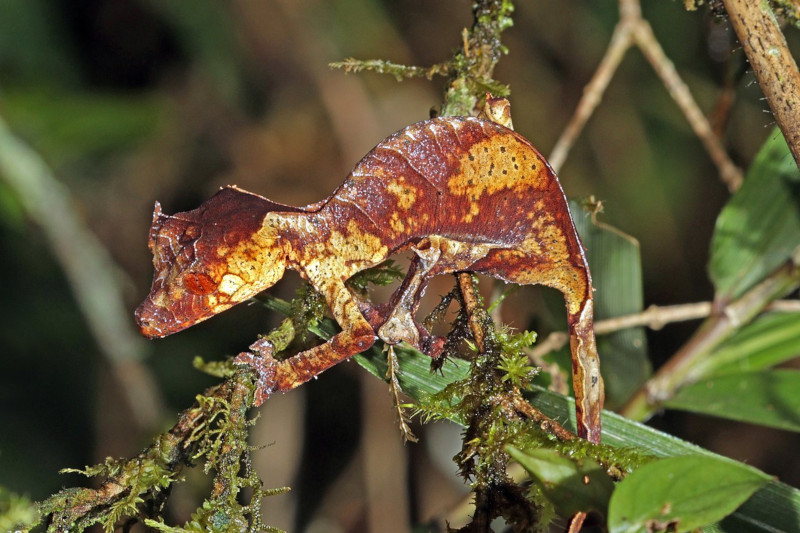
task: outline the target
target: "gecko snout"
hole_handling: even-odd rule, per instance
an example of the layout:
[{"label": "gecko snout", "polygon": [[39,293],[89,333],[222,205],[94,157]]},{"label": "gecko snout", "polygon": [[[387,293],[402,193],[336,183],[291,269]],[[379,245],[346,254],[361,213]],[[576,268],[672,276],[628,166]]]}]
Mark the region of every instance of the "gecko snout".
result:
[{"label": "gecko snout", "polygon": [[136,322],[142,335],[148,338],[157,338],[165,336],[167,334],[161,326],[164,322],[166,312],[165,308],[156,306],[149,298],[136,309],[134,314]]}]

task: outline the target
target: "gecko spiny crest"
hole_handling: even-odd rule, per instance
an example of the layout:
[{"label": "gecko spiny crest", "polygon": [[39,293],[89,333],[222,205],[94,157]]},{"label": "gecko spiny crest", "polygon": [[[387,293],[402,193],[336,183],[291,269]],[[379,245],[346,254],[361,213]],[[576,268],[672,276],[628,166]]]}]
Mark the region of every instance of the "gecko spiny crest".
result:
[{"label": "gecko spiny crest", "polygon": [[[515,283],[548,285],[564,293],[570,330],[579,435],[599,443],[603,387],[594,337],[591,276],[560,185],[548,163],[526,139],[493,121],[467,117],[443,117],[414,124],[386,138],[355,166],[344,182],[327,200],[302,208],[281,205],[235,187],[225,187],[197,209],[167,217],[157,204],[149,239],[156,272],[150,294],[135,314],[144,335],[155,338],[174,333],[215,315],[275,284],[287,268],[296,270],[323,295],[342,331],[329,341],[283,361],[273,360],[269,343],[256,343],[236,360],[252,365],[260,375],[257,404],[275,391],[292,389],[337,363],[370,347],[378,337],[390,345],[404,341],[434,357],[442,351],[442,339],[432,336],[414,318],[427,282],[435,275],[471,270]],[[407,277],[386,304],[376,305],[354,298],[344,281],[405,249],[414,253]]]}]

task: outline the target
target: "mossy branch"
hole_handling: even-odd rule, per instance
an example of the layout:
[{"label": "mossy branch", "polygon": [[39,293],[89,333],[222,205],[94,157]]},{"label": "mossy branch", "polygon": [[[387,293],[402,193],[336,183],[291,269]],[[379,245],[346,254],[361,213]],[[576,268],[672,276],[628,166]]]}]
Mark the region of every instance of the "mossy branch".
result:
[{"label": "mossy branch", "polygon": [[[252,422],[245,414],[252,401],[253,387],[251,373],[243,370],[231,370],[232,378],[203,392],[193,406],[179,414],[177,423],[168,431],[156,437],[152,445],[131,459],[106,459],[105,463],[80,470],[68,469],[64,472],[77,472],[103,480],[98,488],[74,488],[61,491],[40,504],[40,512],[46,519],[48,531],[79,531],[98,523],[109,533],[120,523],[143,520],[152,527],[168,531],[261,531],[266,529],[259,516],[262,497],[286,492],[285,488],[265,490],[260,479],[250,466],[250,448],[246,440]],[[161,519],[149,518],[160,515],[171,484],[181,480],[184,469],[202,460],[205,473],[214,472],[212,493],[183,527],[167,527]],[[245,489],[252,491],[247,504],[241,504],[238,499],[246,496]]]},{"label": "mossy branch", "polygon": [[389,74],[395,77],[398,82],[411,78],[424,78],[431,81],[435,75],[449,76],[451,73],[451,67],[449,63],[436,64],[429,67],[424,67],[400,64],[389,61],[381,60],[360,60],[353,58],[348,58],[341,62],[329,63],[330,68],[344,69],[346,73],[358,73],[364,71],[369,71],[381,74]]},{"label": "mossy branch", "polygon": [[487,92],[497,96],[507,96],[510,92],[508,86],[493,79],[493,71],[498,61],[507,51],[501,40],[501,33],[513,25],[512,15],[514,8],[512,0],[482,0],[474,3],[473,7],[474,23],[471,29],[463,29],[461,46],[449,60],[426,67],[405,65],[379,59],[365,60],[349,58],[341,62],[331,63],[331,68],[340,68],[353,73],[368,71],[392,75],[399,81],[409,78],[423,77],[429,80],[438,75],[448,77],[448,83],[441,110],[442,116],[463,116],[477,114],[483,98]]},{"label": "mossy branch", "polygon": [[[180,413],[176,424],[168,431],[156,437],[151,445],[135,457],[128,459],[108,459],[103,463],[80,470],[66,469],[62,472],[75,472],[102,479],[98,488],[72,488],[61,491],[40,504],[40,515],[44,518],[48,531],[80,531],[97,523],[109,532],[122,523],[141,521],[158,530],[173,532],[196,531],[280,531],[264,525],[260,516],[261,500],[265,497],[285,493],[289,488],[264,489],[262,482],[251,466],[251,448],[248,443],[249,429],[255,421],[247,418],[247,409],[252,405],[255,386],[253,373],[248,369],[234,367],[230,362],[206,364],[195,360],[195,366],[206,369],[213,375],[228,377],[225,381],[204,391],[192,406]],[[202,460],[205,474],[213,473],[212,493],[181,528],[166,525],[160,515],[172,484],[183,480],[183,470],[194,465]],[[288,318],[268,336],[278,349],[285,349],[294,338],[294,326]]]}]

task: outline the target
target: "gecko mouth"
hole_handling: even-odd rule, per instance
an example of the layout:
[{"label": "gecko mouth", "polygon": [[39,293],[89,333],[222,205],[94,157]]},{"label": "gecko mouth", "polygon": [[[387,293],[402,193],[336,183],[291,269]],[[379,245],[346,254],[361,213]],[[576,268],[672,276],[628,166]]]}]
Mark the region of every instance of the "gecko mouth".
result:
[{"label": "gecko mouth", "polygon": [[185,328],[180,327],[176,318],[167,308],[156,305],[151,298],[147,298],[135,311],[135,319],[142,335],[148,338],[160,338]]},{"label": "gecko mouth", "polygon": [[135,319],[142,335],[148,338],[160,338],[183,330],[210,317],[212,313],[194,311],[190,313],[183,312],[187,309],[198,303],[189,301],[175,302],[168,306],[159,304],[159,293],[157,292],[147,298],[135,311]]},{"label": "gecko mouth", "polygon": [[150,293],[146,299],[139,305],[134,314],[136,322],[142,335],[148,338],[160,338],[179,332],[208,319],[231,305],[220,304],[215,294],[197,294],[184,290],[177,291],[174,287],[170,289],[168,284],[161,278],[156,278]]}]

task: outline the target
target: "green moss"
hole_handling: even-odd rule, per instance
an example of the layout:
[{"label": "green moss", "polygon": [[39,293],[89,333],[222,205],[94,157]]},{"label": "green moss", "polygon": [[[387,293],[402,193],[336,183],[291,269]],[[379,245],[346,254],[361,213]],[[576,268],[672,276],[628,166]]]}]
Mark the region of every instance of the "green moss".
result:
[{"label": "green moss", "polygon": [[26,497],[13,493],[4,487],[0,486],[0,531],[15,531],[26,530],[34,525],[40,520],[39,511],[36,505]]},{"label": "green moss", "polygon": [[386,286],[398,280],[403,279],[404,274],[398,265],[392,260],[387,260],[376,266],[359,272],[347,281],[347,286],[358,293],[366,295],[369,285]]},{"label": "green moss", "polygon": [[449,64],[445,63],[426,67],[412,66],[399,64],[383,60],[360,60],[353,58],[348,58],[341,62],[335,62],[328,65],[332,68],[343,69],[348,73],[358,73],[364,71],[370,71],[382,74],[388,74],[394,76],[398,82],[411,78],[425,78],[430,80],[436,75],[445,75],[449,73]]},{"label": "green moss", "polygon": [[[285,488],[266,490],[250,463],[251,448],[247,441],[249,430],[254,421],[246,417],[251,391],[246,387],[245,370],[240,375],[199,395],[195,405],[181,414],[177,424],[169,431],[156,437],[150,447],[132,459],[106,459],[103,463],[78,470],[66,469],[99,479],[99,489],[78,488],[61,491],[41,504],[41,514],[50,518],[51,531],[79,531],[97,523],[110,532],[121,523],[144,521],[152,527],[167,531],[262,531],[266,529],[260,515],[261,501],[264,497],[285,492]],[[203,471],[213,477],[211,494],[195,512],[189,522],[180,527],[168,526],[160,519],[150,519],[151,513],[160,514],[168,494],[167,489],[183,479],[184,470],[201,462]]]},{"label": "green moss", "polygon": [[510,94],[508,86],[500,83],[493,79],[493,69],[501,57],[509,51],[501,42],[501,33],[513,25],[512,14],[514,10],[513,2],[509,0],[483,0],[473,3],[473,13],[475,22],[472,28],[463,32],[461,46],[449,60],[427,67],[404,65],[378,59],[364,60],[349,58],[344,61],[330,64],[331,68],[340,68],[348,72],[371,71],[394,76],[397,81],[415,77],[423,77],[429,80],[438,75],[448,78],[448,85],[441,111],[442,116],[471,116],[487,92],[497,96],[506,96]]},{"label": "green moss", "polygon": [[[311,333],[318,325],[327,310],[327,305],[323,297],[307,283],[303,283],[297,290],[294,298],[291,303],[291,309],[289,315],[293,332],[297,334],[296,338],[298,350],[308,347],[313,338]],[[276,344],[276,353],[285,350],[289,344],[280,338],[282,349]]]}]

